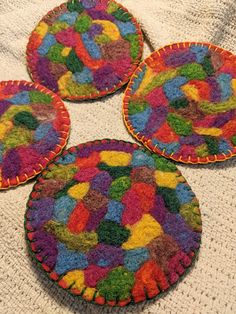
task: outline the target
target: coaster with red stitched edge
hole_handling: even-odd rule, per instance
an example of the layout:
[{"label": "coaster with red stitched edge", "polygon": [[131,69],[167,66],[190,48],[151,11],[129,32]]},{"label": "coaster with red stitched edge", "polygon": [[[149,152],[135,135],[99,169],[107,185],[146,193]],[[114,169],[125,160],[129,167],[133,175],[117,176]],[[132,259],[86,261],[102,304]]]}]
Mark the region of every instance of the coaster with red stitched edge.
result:
[{"label": "coaster with red stitched edge", "polygon": [[24,81],[4,81],[0,83],[0,189],[5,189],[19,185],[34,177],[43,170],[46,166],[54,157],[60,153],[66,144],[68,138],[70,126],[70,121],[68,113],[63,103],[59,97],[44,87],[40,85]]},{"label": "coaster with red stitched edge", "polygon": [[55,92],[64,99],[73,100],[81,100],[98,98],[114,92],[128,82],[130,77],[140,61],[142,55],[143,45],[143,40],[141,30],[135,18],[121,5],[112,0],[73,0],[63,4],[48,13],[40,22],[31,34],[27,49],[27,56],[28,68],[33,80],[40,83]]},{"label": "coaster with red stitched edge", "polygon": [[225,160],[236,155],[236,56],[225,50],[211,44],[204,43],[186,42],[166,46],[156,51],[143,61],[132,77],[126,91],[123,103],[123,111],[125,123],[132,135],[150,149],[166,157],[185,163],[206,163]]},{"label": "coaster with red stitched edge", "polygon": [[28,203],[25,219],[26,236],[30,251],[41,267],[48,273],[49,277],[71,293],[82,296],[87,301],[114,306],[123,306],[153,298],[174,285],[189,268],[198,252],[201,236],[201,218],[198,201],[184,178],[173,163],[135,144],[113,140],[101,140],[87,143],[68,149],[44,170],[34,187]]}]

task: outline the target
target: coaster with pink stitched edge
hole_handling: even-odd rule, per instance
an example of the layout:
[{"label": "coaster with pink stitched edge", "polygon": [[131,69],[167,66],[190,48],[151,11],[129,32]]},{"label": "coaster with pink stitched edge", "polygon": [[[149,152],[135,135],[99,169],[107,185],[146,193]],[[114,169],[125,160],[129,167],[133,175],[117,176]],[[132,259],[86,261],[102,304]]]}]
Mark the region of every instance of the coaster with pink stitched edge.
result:
[{"label": "coaster with pink stitched edge", "polygon": [[31,34],[27,49],[27,58],[29,70],[34,81],[38,82],[56,92],[60,97],[70,100],[78,100],[98,98],[114,92],[123,86],[127,82],[139,63],[142,55],[143,45],[143,40],[140,27],[135,19],[124,7],[112,0],[73,0],[63,4],[48,13],[40,22]]},{"label": "coaster with pink stitched edge", "polygon": [[132,77],[125,94],[123,105],[124,120],[129,131],[148,148],[166,157],[186,163],[206,163],[225,160],[236,154],[236,56],[221,48],[205,43],[188,42],[169,45],[153,53],[141,64]]},{"label": "coaster with pink stitched edge", "polygon": [[192,264],[199,248],[201,236],[201,218],[198,201],[184,178],[173,163],[135,144],[113,140],[102,140],[79,145],[66,151],[44,170],[34,187],[29,199],[25,219],[26,236],[30,251],[43,269],[48,273],[49,277],[71,293],[82,296],[87,301],[114,306],[123,306],[153,298],[174,285]]},{"label": "coaster with pink stitched edge", "polygon": [[34,177],[44,169],[49,162],[58,154],[60,153],[66,144],[69,133],[70,125],[70,121],[68,113],[63,103],[59,97],[41,85],[23,81],[5,81],[0,83],[0,189],[5,189],[19,185]]}]

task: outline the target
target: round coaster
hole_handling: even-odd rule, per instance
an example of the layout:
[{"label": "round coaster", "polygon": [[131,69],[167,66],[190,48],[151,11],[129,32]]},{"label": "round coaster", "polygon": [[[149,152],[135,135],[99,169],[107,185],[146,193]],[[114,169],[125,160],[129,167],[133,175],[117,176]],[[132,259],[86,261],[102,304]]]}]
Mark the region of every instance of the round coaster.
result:
[{"label": "round coaster", "polygon": [[135,144],[113,140],[103,140],[80,145],[69,149],[48,166],[36,183],[30,197],[26,214],[26,235],[30,251],[49,276],[63,288],[74,294],[82,296],[85,300],[103,304],[122,306],[155,297],[176,283],[192,263],[199,248],[201,235],[201,218],[198,201],[185,180],[174,164],[162,157],[158,156]]},{"label": "round coaster", "polygon": [[29,70],[34,81],[38,82],[54,91],[62,98],[72,100],[94,99],[114,92],[128,82],[130,77],[140,61],[142,55],[143,45],[143,39],[140,27],[135,19],[124,7],[112,0],[73,0],[63,4],[47,14],[40,22],[32,33],[27,48],[27,58]]},{"label": "round coaster", "polygon": [[54,157],[61,152],[66,143],[69,134],[70,122],[68,113],[63,103],[59,97],[47,89],[39,85],[23,81],[8,81],[4,82],[0,82],[0,189],[6,189],[21,184],[34,177],[41,172]]},{"label": "round coaster", "polygon": [[123,106],[124,119],[128,129],[136,138],[153,151],[172,159],[186,163],[206,163],[225,160],[236,154],[236,56],[229,52],[213,45],[205,43],[188,42],[170,45],[156,51],[141,64],[134,74],[127,88]]}]

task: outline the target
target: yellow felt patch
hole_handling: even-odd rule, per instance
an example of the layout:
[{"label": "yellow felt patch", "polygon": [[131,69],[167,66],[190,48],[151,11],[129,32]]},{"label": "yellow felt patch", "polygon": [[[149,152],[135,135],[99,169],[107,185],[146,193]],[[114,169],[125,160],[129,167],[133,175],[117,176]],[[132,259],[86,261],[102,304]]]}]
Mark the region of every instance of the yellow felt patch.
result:
[{"label": "yellow felt patch", "polygon": [[68,190],[68,193],[71,197],[77,199],[75,200],[80,200],[84,198],[84,197],[87,193],[89,190],[90,186],[91,185],[87,182],[83,183],[79,183],[75,185]]},{"label": "yellow felt patch", "polygon": [[100,154],[101,162],[103,162],[107,164],[109,166],[127,166],[130,164],[132,156],[131,155],[131,154],[125,152],[109,151],[102,151]]},{"label": "yellow felt patch", "polygon": [[68,287],[72,285],[74,282],[73,288],[75,288],[81,291],[83,290],[85,286],[84,283],[84,272],[80,270],[75,270],[67,273],[62,279],[67,285]]},{"label": "yellow felt patch", "polygon": [[198,89],[195,86],[187,84],[181,87],[181,89],[185,94],[187,97],[188,98],[195,101],[199,101],[200,99],[199,93]]},{"label": "yellow felt patch", "polygon": [[215,137],[222,135],[222,130],[218,128],[207,128],[195,127],[194,129],[195,133],[196,133],[200,135],[217,136]]},{"label": "yellow felt patch", "polygon": [[136,90],[136,95],[138,96],[142,94],[144,90],[152,81],[152,80],[156,75],[156,73],[149,67],[147,67],[147,69],[143,79],[137,91]]},{"label": "yellow felt patch", "polygon": [[67,73],[62,76],[61,77],[58,81],[58,85],[60,92],[63,96],[69,96],[69,93],[67,89],[68,80],[69,82],[72,78],[72,72],[68,71]]},{"label": "yellow felt patch", "polygon": [[103,31],[102,33],[106,35],[113,41],[115,41],[119,39],[120,37],[120,32],[118,27],[113,23],[107,20],[95,20],[94,19],[93,24],[98,24],[102,26],[103,27]]},{"label": "yellow felt patch", "polygon": [[177,185],[179,182],[178,177],[179,179],[179,174],[178,174],[174,172],[163,172],[158,170],[156,171],[155,172],[155,177],[157,185],[161,187],[166,187],[170,188],[175,189]]},{"label": "yellow felt patch", "polygon": [[123,243],[122,248],[126,250],[133,249],[140,247],[146,246],[147,244],[155,238],[163,234],[163,231],[161,226],[152,216],[148,214],[144,214],[141,220],[139,221],[135,224],[131,226],[132,225],[128,225],[126,226],[131,232],[131,234],[127,242]]},{"label": "yellow felt patch", "polygon": [[12,129],[13,125],[14,124],[10,121],[2,121],[4,122],[0,123],[0,140],[3,140],[7,132]]},{"label": "yellow felt patch", "polygon": [[95,288],[87,287],[83,295],[83,297],[87,300],[92,300],[94,295],[97,290]]},{"label": "yellow felt patch", "polygon": [[232,79],[232,81],[231,82],[234,95],[235,97],[236,95],[236,79]]},{"label": "yellow felt patch", "polygon": [[40,22],[38,26],[36,27],[35,32],[43,38],[45,37],[48,31],[49,27],[45,22]]},{"label": "yellow felt patch", "polygon": [[62,56],[67,57],[71,51],[73,49],[70,47],[66,47],[62,50],[61,54]]}]

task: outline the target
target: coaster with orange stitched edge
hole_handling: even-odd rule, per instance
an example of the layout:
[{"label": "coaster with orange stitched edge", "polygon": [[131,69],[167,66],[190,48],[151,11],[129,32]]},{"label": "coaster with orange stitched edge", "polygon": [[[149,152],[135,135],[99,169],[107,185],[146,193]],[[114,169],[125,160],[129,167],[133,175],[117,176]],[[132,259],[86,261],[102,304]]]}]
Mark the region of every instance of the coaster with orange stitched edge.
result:
[{"label": "coaster with orange stitched edge", "polygon": [[66,144],[69,133],[70,123],[69,115],[63,103],[59,97],[44,87],[33,83],[22,81],[5,81],[0,83],[0,189],[5,189],[19,185],[34,177],[44,169],[49,162],[58,154],[60,153]]},{"label": "coaster with orange stitched edge", "polygon": [[135,144],[114,140],[102,140],[79,145],[67,150],[44,170],[34,187],[29,200],[25,220],[26,236],[30,251],[52,280],[56,281],[60,286],[73,294],[82,296],[85,300],[94,302],[101,305],[122,306],[155,297],[175,284],[191,265],[199,248],[201,236],[201,218],[198,201],[184,178],[173,163]]},{"label": "coaster with orange stitched edge", "polygon": [[169,45],[155,52],[145,60],[141,64],[132,77],[125,94],[123,105],[124,120],[129,131],[148,148],[166,157],[186,163],[206,163],[225,160],[236,154],[236,56],[229,52],[213,45],[205,43],[188,42]]},{"label": "coaster with orange stitched edge", "polygon": [[142,55],[143,45],[143,40],[140,27],[135,19],[124,7],[112,0],[73,0],[63,4],[47,14],[40,22],[32,33],[28,44],[27,53],[28,68],[34,81],[38,82],[49,88],[63,98],[70,100],[78,100],[98,98],[114,92],[128,82],[130,77],[140,61]]}]

